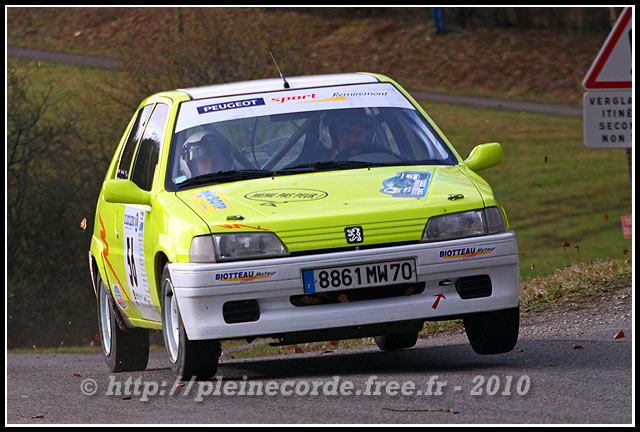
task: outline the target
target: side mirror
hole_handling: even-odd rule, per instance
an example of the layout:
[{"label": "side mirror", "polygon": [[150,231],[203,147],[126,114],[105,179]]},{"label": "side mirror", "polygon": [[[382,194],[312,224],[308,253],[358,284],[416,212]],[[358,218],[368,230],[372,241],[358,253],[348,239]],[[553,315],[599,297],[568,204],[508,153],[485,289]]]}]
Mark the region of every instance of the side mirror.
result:
[{"label": "side mirror", "polygon": [[500,164],[503,160],[503,151],[501,145],[496,142],[492,143],[482,144],[475,147],[471,152],[468,158],[463,162],[473,171],[479,171]]},{"label": "side mirror", "polygon": [[103,194],[105,201],[113,203],[150,205],[151,199],[151,193],[140,189],[136,184],[129,180],[119,179],[113,179],[111,180],[107,180],[103,185]]}]

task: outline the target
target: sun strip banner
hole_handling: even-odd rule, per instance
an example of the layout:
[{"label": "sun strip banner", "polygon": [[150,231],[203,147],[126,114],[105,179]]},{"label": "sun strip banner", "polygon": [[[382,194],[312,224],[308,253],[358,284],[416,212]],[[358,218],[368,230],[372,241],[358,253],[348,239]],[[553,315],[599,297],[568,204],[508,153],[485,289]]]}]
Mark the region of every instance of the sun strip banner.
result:
[{"label": "sun strip banner", "polygon": [[329,87],[282,91],[238,96],[194,100],[182,103],[176,125],[175,132],[177,133],[190,128],[206,124],[238,119],[278,114],[306,112],[323,110],[336,109],[375,107],[394,107],[416,110],[405,97],[390,83],[378,83]]}]

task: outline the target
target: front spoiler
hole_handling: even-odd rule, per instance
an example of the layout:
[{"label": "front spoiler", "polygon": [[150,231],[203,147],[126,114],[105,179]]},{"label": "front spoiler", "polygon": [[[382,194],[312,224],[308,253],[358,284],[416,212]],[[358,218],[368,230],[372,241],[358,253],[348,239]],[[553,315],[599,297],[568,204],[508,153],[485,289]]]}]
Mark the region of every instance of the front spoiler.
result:
[{"label": "front spoiler", "polygon": [[[271,259],[204,264],[200,263],[171,263],[169,268],[183,322],[189,339],[231,339],[262,336],[271,337],[289,333],[422,319],[430,319],[517,307],[519,295],[519,254],[517,240],[514,231],[500,234],[438,242],[427,243]],[[408,258],[415,258],[418,281],[426,284],[422,294],[363,301],[300,307],[293,306],[289,298],[304,293],[302,271],[306,269],[348,265]],[[491,280],[492,291],[490,296],[465,300],[458,295],[454,284],[440,285],[441,281],[454,282],[456,278],[488,274]],[[224,303],[238,300],[257,300],[260,312],[259,320],[230,324],[225,322],[222,311]],[[235,277],[220,281],[220,274],[230,274]],[[248,274],[265,276],[261,278],[242,278]]]}]

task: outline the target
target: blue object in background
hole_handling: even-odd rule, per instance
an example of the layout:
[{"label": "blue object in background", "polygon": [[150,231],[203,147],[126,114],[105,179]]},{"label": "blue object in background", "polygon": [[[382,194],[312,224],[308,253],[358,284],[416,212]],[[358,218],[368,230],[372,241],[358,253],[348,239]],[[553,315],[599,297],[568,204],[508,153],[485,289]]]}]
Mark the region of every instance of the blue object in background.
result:
[{"label": "blue object in background", "polygon": [[444,34],[445,32],[444,9],[441,7],[431,7],[430,9],[434,22],[436,29],[435,34]]}]

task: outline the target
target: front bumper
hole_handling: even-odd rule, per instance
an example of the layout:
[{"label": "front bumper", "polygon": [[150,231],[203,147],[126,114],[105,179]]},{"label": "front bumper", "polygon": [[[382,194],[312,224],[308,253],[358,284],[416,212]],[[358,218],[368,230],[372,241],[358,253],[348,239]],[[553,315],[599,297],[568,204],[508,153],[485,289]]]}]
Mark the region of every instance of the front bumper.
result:
[{"label": "front bumper", "polygon": [[[169,268],[183,322],[189,340],[227,339],[263,336],[372,324],[453,316],[470,313],[512,308],[518,306],[519,290],[519,253],[515,232],[438,242],[271,259],[206,264],[196,263],[171,263]],[[341,266],[409,258],[415,259],[418,282],[425,282],[425,290],[420,294],[354,302],[297,307],[291,303],[290,298],[304,293],[303,287],[302,270],[335,266]],[[488,275],[491,281],[491,295],[482,298],[462,299],[456,290],[455,284],[441,285],[442,281],[477,275]],[[223,317],[223,305],[228,301],[257,300],[261,313],[257,321],[227,324]],[[440,298],[435,309],[433,303]],[[226,279],[220,281],[222,273]]]}]

